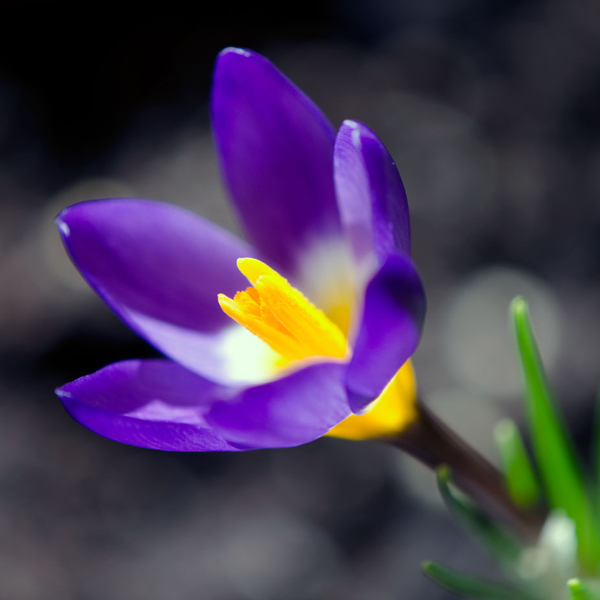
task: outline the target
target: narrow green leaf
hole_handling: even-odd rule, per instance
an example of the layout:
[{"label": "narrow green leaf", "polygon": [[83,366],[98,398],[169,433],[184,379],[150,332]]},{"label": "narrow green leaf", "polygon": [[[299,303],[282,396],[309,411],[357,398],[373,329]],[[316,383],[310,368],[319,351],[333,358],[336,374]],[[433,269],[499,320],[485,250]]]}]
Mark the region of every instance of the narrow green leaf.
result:
[{"label": "narrow green leaf", "polygon": [[522,439],[518,429],[514,422],[508,419],[504,419],[497,424],[494,430],[494,435],[500,454],[508,490],[512,498],[517,505],[524,508],[529,508],[537,502],[540,494],[538,483]]},{"label": "narrow green leaf", "polygon": [[568,580],[567,585],[570,596],[570,600],[599,600],[600,596],[597,589],[592,589],[592,586],[578,578]]},{"label": "narrow green leaf", "polygon": [[596,474],[595,485],[595,505],[597,516],[600,516],[600,490],[600,387],[597,392],[596,405],[596,410],[594,431],[593,444],[592,446],[596,452],[592,457],[592,463]]},{"label": "narrow green leaf", "polygon": [[465,575],[438,563],[427,561],[422,564],[422,569],[425,575],[442,587],[450,591],[470,598],[492,600],[533,600],[533,598],[525,593],[511,586]]},{"label": "narrow green leaf", "polygon": [[459,492],[454,490],[450,486],[450,469],[444,465],[436,470],[438,487],[441,495],[449,509],[460,519],[467,528],[488,550],[501,564],[507,567],[512,567],[520,557],[523,546],[513,535],[494,522],[466,497]]},{"label": "narrow green leaf", "polygon": [[591,510],[585,494],[583,481],[572,443],[550,392],[529,317],[527,304],[523,298],[518,297],[511,302],[510,312],[515,328],[518,351],[525,382],[525,395],[529,425],[531,431],[533,446],[545,490],[551,506],[564,509],[567,514],[575,523],[577,532],[579,557],[585,569],[589,571],[596,571],[600,562],[600,545],[595,532]]},{"label": "narrow green leaf", "polygon": [[585,593],[583,585],[579,579],[572,579],[567,582],[567,584],[570,595],[571,600],[587,600],[587,597]]}]

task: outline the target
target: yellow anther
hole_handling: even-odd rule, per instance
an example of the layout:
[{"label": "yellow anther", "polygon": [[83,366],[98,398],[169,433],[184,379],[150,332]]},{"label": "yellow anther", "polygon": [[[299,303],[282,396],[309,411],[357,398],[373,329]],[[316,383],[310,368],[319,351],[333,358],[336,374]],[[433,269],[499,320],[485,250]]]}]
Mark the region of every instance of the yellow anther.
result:
[{"label": "yellow anther", "polygon": [[347,352],[347,345],[345,337],[341,330],[284,278],[266,264],[251,258],[238,259],[238,267],[254,287],[238,293],[231,299],[221,293],[218,298],[221,307],[227,315],[259,337],[281,356],[284,364],[303,358],[316,357],[330,357],[343,358]]},{"label": "yellow anther", "polygon": [[[303,358],[303,352],[300,344],[290,336],[269,324],[263,319],[255,314],[254,310],[247,310],[247,306],[246,302],[238,302],[229,298],[223,294],[219,294],[218,299],[220,305],[223,311],[231,318],[268,344],[277,353],[284,358],[284,362],[289,362]],[[238,294],[246,294],[246,292],[238,292]]]},{"label": "yellow anther", "polygon": [[237,260],[237,265],[240,272],[248,279],[253,287],[260,276],[270,276],[279,277],[285,281],[277,272],[261,261],[251,258],[241,258]]}]

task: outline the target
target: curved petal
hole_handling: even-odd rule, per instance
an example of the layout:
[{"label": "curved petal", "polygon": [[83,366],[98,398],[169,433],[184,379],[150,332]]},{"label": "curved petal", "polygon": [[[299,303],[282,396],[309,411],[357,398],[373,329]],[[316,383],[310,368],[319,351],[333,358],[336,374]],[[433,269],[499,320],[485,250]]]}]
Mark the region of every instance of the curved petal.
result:
[{"label": "curved petal", "polygon": [[236,265],[237,258],[254,255],[253,250],[243,242],[191,212],[169,204],[139,199],[113,199],[85,202],[66,208],[56,219],[65,246],[72,260],[85,279],[125,323],[165,354],[189,368],[209,377],[218,377],[224,369],[224,357],[218,352],[222,346],[221,331],[231,325],[231,320],[222,312],[217,301],[218,293],[234,294],[247,285]]},{"label": "curved petal", "polygon": [[56,390],[68,413],[81,424],[104,437],[134,446],[173,451],[233,451],[241,449],[230,444],[206,423],[204,415],[214,400],[223,396],[227,389],[203,379],[173,362],[165,360],[131,360],[110,365],[91,375],[83,377]]},{"label": "curved petal", "polygon": [[329,237],[340,237],[340,228],[333,181],[333,153],[335,133],[331,125],[312,101],[262,56],[245,50],[230,48],[220,52],[215,68],[211,104],[211,117],[221,168],[232,198],[249,239],[273,266],[290,274],[294,272],[299,257],[313,242]]},{"label": "curved petal", "polygon": [[344,384],[346,364],[329,362],[313,364],[270,383],[246,389],[230,402],[217,402],[206,415],[207,421],[217,428],[228,440],[257,448],[291,447],[315,440],[350,415]]},{"label": "curved petal", "polygon": [[367,286],[362,317],[355,342],[353,355],[349,365],[346,383],[353,412],[359,413],[373,400],[379,395],[401,366],[407,361],[417,348],[424,319],[426,305],[423,287],[418,274],[411,260],[406,255],[389,255],[389,257]]},{"label": "curved petal", "polygon": [[390,253],[410,254],[410,230],[408,205],[405,191],[394,161],[379,138],[365,125],[352,121],[345,121],[340,128],[335,144],[334,163],[335,184],[341,220],[352,247],[355,258],[365,272],[382,265]]}]

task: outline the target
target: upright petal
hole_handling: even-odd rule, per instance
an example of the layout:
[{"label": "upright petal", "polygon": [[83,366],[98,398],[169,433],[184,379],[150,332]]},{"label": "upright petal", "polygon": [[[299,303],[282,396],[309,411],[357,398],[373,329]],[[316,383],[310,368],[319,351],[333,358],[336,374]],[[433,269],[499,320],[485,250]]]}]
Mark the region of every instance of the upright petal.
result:
[{"label": "upright petal", "polygon": [[215,68],[211,106],[212,122],[222,172],[248,237],[270,263],[285,271],[288,276],[296,270],[298,258],[313,242],[329,236],[339,237],[339,222],[333,182],[333,153],[335,133],[331,125],[315,105],[265,58],[249,51],[229,47],[220,54]]},{"label": "upright petal", "polygon": [[85,376],[58,389],[57,394],[72,417],[86,427],[104,437],[130,445],[163,450],[180,451],[239,450],[240,448],[230,444],[207,424],[203,416],[215,399],[222,397],[225,392],[224,388],[201,378],[173,362],[165,360],[131,360],[110,365],[91,375]]},{"label": "upright petal", "polygon": [[217,299],[218,293],[234,294],[245,287],[245,280],[236,267],[237,258],[253,255],[253,250],[233,236],[187,210],[163,203],[136,199],[114,199],[80,203],[65,209],[56,219],[64,243],[74,263],[88,283],[131,328],[171,358],[198,372],[210,376],[223,370],[223,358],[218,351],[222,346],[219,333],[232,325],[220,308]]},{"label": "upright petal", "polygon": [[330,362],[311,365],[272,382],[247,389],[229,402],[217,402],[206,416],[208,422],[217,428],[230,441],[258,448],[291,447],[315,440],[350,415],[350,411],[344,386],[345,364]]},{"label": "upright petal", "polygon": [[390,253],[410,254],[410,231],[407,199],[401,179],[393,159],[377,136],[366,126],[353,121],[345,121],[340,128],[336,141],[334,158],[336,190],[341,220],[352,247],[355,258],[365,272],[382,265]]},{"label": "upright petal", "polygon": [[377,398],[384,388],[400,368],[416,350],[420,337],[426,306],[424,291],[418,274],[410,258],[405,255],[396,254],[389,257],[367,286],[362,317],[355,342],[353,355],[348,368],[346,385],[348,389],[351,410],[359,414],[370,402]]}]

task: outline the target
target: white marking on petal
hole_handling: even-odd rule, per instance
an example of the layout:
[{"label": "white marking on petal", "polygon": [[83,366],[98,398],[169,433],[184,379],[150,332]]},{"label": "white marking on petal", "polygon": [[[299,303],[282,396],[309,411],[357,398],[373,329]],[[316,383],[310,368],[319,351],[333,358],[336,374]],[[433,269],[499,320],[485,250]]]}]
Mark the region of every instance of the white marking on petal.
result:
[{"label": "white marking on petal", "polygon": [[279,357],[266,343],[243,327],[236,324],[226,329],[222,335],[221,351],[225,365],[224,366],[228,376],[234,383],[247,384],[257,384],[266,382],[275,378],[277,373],[276,363]]},{"label": "white marking on petal", "polygon": [[[358,271],[357,265],[353,263],[349,247],[346,241],[338,236],[320,237],[308,246],[298,264],[298,273],[295,283],[297,288],[311,301],[343,329],[352,332],[365,281],[363,274]],[[341,310],[349,310],[349,327],[344,327],[337,317]]]},{"label": "white marking on petal", "polygon": [[155,399],[142,406],[125,414],[126,416],[143,419],[149,421],[160,421],[184,423],[199,425],[206,425],[205,421],[197,407],[174,406],[159,399]]},{"label": "white marking on petal", "polygon": [[233,53],[246,57],[251,57],[252,55],[250,52],[244,49],[235,47],[229,47],[223,51],[229,53]]},{"label": "white marking on petal", "polygon": [[56,222],[59,229],[67,238],[70,234],[70,229],[67,223],[61,220],[57,220]]},{"label": "white marking on petal", "polygon": [[356,149],[360,150],[362,147],[361,135],[360,131],[356,128],[356,124],[353,124],[353,129],[351,133],[352,141]]}]

